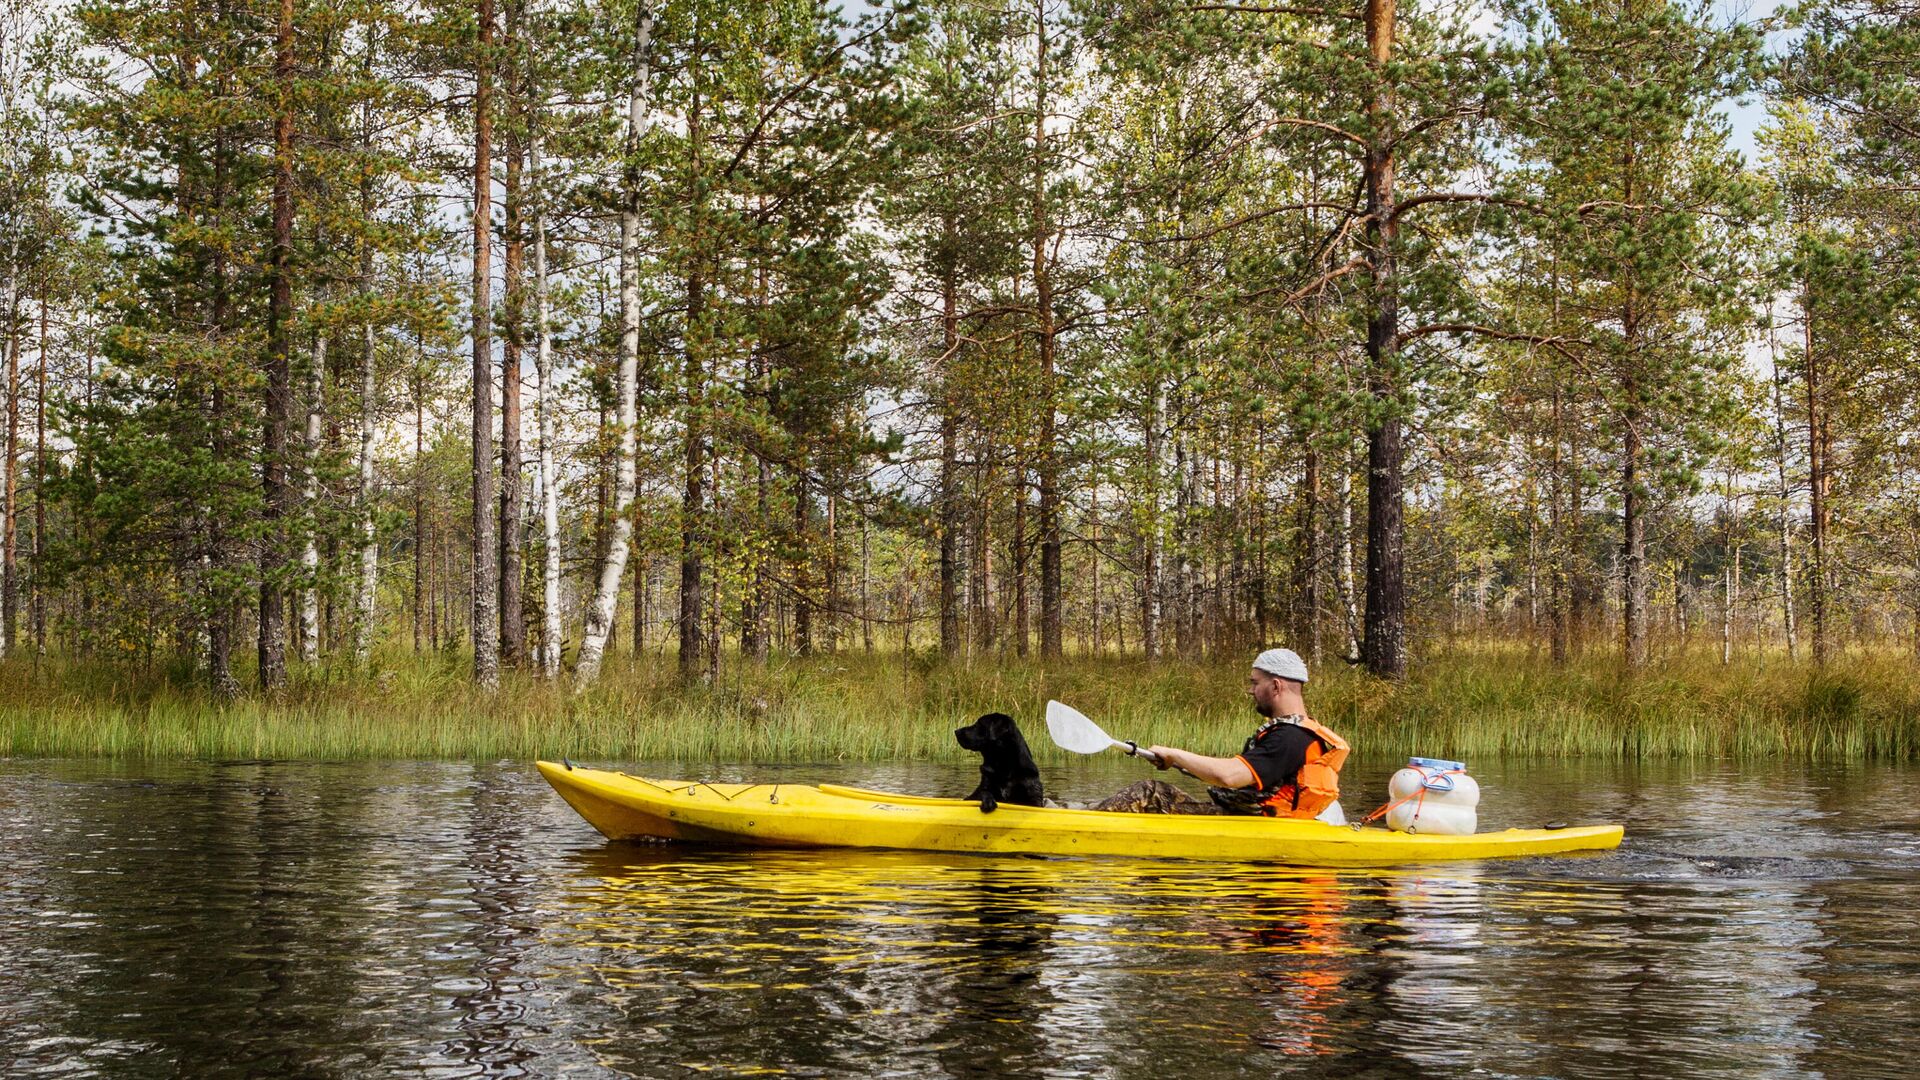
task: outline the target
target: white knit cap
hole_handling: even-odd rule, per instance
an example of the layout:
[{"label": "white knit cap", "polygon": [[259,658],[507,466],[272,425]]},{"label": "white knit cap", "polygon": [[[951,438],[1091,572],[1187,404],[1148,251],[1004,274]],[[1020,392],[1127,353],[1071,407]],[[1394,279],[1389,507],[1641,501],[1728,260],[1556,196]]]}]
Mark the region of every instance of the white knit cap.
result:
[{"label": "white knit cap", "polygon": [[1305,684],[1308,680],[1308,670],[1302,658],[1293,650],[1282,648],[1274,648],[1262,652],[1253,663],[1253,667],[1276,676]]}]

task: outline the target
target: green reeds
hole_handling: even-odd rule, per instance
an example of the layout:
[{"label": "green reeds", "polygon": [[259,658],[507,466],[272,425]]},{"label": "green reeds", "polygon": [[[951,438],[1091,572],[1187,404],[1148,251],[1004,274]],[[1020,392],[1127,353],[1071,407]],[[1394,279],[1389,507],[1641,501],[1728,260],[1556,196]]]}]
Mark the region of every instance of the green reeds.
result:
[{"label": "green reeds", "polygon": [[[582,694],[515,672],[490,696],[470,687],[463,655],[383,654],[367,672],[329,665],[305,671],[281,698],[215,701],[188,675],[59,662],[0,664],[0,755],[308,759],[397,758],[774,761],[965,759],[950,731],[983,712],[1001,710],[1020,718],[1038,758],[1061,760],[1045,736],[1040,713],[1049,696],[1071,702],[1119,737],[1232,753],[1255,721],[1242,690],[1247,671],[1237,663],[1148,663],[1135,659],[1076,657],[1050,667],[1016,660],[947,665],[922,656],[847,654],[757,664],[730,656],[726,676],[715,686],[678,687],[670,656],[610,663],[605,679]],[[1424,659],[1404,685],[1386,685],[1330,661],[1308,689],[1311,708],[1368,756],[1703,757],[1913,760],[1920,757],[1920,671],[1904,656],[1856,655],[1820,671],[1776,657],[1757,657],[1722,666],[1712,654],[1678,657],[1629,676],[1604,655],[1559,668],[1519,647],[1484,645]]]}]

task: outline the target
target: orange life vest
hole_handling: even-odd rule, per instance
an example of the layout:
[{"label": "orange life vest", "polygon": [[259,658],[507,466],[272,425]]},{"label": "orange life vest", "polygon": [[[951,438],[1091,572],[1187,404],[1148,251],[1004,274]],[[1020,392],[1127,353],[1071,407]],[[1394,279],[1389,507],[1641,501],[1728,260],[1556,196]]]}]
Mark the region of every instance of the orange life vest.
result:
[{"label": "orange life vest", "polygon": [[1304,729],[1315,737],[1306,749],[1304,762],[1292,782],[1281,784],[1260,801],[1268,816],[1312,819],[1339,798],[1338,774],[1350,752],[1350,745],[1337,734],[1309,717],[1288,717],[1281,721]]}]

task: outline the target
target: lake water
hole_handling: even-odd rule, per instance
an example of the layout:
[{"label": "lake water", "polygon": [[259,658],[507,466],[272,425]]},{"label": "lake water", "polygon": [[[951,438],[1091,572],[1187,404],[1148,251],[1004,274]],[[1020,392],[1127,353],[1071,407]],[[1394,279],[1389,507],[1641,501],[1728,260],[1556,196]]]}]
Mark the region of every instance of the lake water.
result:
[{"label": "lake water", "polygon": [[[1305,1075],[1710,1076],[1907,1075],[1920,1051],[1920,770],[1915,767],[1481,762],[1482,827],[1624,820],[1628,839],[1619,853],[1390,870],[845,851],[783,852],[606,844],[523,763],[111,763],[0,761],[0,1075],[1187,1077]],[[828,780],[933,794],[964,794],[973,775],[953,766],[628,766],[632,772],[723,780]],[[1052,794],[1096,798],[1145,773],[1117,758],[1045,771]],[[1391,761],[1348,765],[1349,811],[1380,802]]]}]

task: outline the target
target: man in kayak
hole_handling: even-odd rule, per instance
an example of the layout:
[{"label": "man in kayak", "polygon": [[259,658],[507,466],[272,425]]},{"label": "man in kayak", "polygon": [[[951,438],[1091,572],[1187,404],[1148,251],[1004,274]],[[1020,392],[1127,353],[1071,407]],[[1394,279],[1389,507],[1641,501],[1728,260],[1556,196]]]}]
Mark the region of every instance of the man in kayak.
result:
[{"label": "man in kayak", "polygon": [[1262,652],[1252,665],[1247,691],[1257,713],[1266,719],[1234,757],[1210,757],[1175,747],[1153,746],[1147,751],[1160,769],[1175,768],[1210,785],[1211,801],[1196,800],[1165,780],[1144,780],[1097,804],[1093,809],[1126,812],[1198,814],[1246,814],[1311,819],[1338,805],[1338,772],[1351,749],[1343,739],[1308,716],[1303,696],[1308,674],[1304,661],[1293,650],[1278,648]]}]

